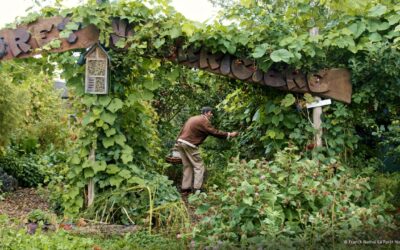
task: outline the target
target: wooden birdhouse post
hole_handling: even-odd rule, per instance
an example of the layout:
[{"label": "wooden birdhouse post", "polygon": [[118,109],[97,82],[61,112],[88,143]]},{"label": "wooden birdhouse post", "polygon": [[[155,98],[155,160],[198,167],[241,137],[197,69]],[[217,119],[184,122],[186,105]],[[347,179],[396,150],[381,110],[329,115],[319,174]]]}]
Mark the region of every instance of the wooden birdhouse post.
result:
[{"label": "wooden birdhouse post", "polygon": [[[109,80],[110,72],[109,68],[110,64],[110,58],[108,54],[100,44],[96,42],[89,50],[83,54],[81,58],[85,60],[81,60],[77,64],[82,64],[86,61],[85,88],[85,94],[95,94],[97,95],[108,94],[109,88]],[[86,197],[86,202],[88,208],[93,204],[95,196],[95,183],[93,178],[90,178],[88,181]],[[89,161],[95,161],[95,152],[96,148],[94,143],[91,149],[89,157]]]},{"label": "wooden birdhouse post", "polygon": [[91,47],[85,54],[86,63],[85,86],[85,93],[90,94],[108,94],[109,88],[109,71],[110,59],[108,54],[100,44],[97,43]]}]

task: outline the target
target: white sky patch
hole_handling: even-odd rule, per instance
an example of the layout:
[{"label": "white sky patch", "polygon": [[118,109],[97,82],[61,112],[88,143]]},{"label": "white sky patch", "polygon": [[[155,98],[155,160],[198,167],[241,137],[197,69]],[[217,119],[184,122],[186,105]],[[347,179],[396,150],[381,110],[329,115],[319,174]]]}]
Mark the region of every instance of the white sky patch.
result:
[{"label": "white sky patch", "polygon": [[211,4],[211,3],[206,0],[173,0],[172,5],[177,11],[181,13],[187,18],[191,20],[202,22],[204,22],[208,20],[212,20],[217,15],[218,9]]},{"label": "white sky patch", "polygon": [[[183,14],[187,18],[195,21],[204,22],[209,19],[213,19],[216,15],[218,10],[210,3],[206,0],[172,0],[172,6],[179,12]],[[0,0],[2,6],[0,9],[0,29],[4,27],[8,23],[14,23],[17,17],[23,17],[27,15],[30,11],[27,9],[33,6],[36,6],[35,9],[38,9],[33,0]],[[63,5],[67,7],[74,7],[86,2],[86,0],[64,0]],[[54,2],[54,0],[38,0],[42,8],[43,7]]]}]

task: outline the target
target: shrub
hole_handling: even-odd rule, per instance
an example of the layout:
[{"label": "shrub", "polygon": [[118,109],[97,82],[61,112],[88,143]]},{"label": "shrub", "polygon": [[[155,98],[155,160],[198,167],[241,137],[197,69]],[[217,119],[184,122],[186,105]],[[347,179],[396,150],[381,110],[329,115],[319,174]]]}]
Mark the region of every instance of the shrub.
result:
[{"label": "shrub", "polygon": [[396,207],[400,207],[400,172],[396,172],[394,173],[378,174],[376,175],[371,179],[374,193],[379,194],[384,192],[389,193],[389,201],[392,205]]},{"label": "shrub", "polygon": [[32,187],[36,186],[41,183],[43,183],[44,179],[43,166],[39,164],[37,159],[32,156],[30,157],[28,156],[18,157],[14,155],[8,155],[0,157],[0,167],[8,174],[14,177],[18,180],[18,184],[23,187]]},{"label": "shrub", "polygon": [[310,247],[314,244],[326,244],[341,238],[350,237],[354,233],[393,226],[391,217],[385,214],[385,209],[392,207],[386,201],[384,193],[377,197],[373,197],[369,183],[369,177],[358,175],[351,176],[348,170],[334,159],[330,159],[331,163],[325,165],[316,160],[302,159],[298,156],[293,148],[288,148],[277,153],[274,161],[255,160],[230,163],[227,179],[227,190],[219,190],[216,186],[208,195],[204,194],[195,195],[190,197],[190,202],[197,207],[196,214],[205,216],[194,231],[196,242],[207,245],[226,244],[239,247],[246,247],[258,244],[262,246],[271,246],[271,242],[280,246],[290,247],[305,246]]},{"label": "shrub", "polygon": [[5,76],[0,72],[0,74],[2,81],[0,91],[0,150],[9,143],[10,136],[23,121],[23,112],[26,106],[26,99],[27,93],[23,90],[14,85],[11,81],[12,78]]},{"label": "shrub", "polygon": [[32,211],[28,214],[28,222],[34,223],[38,223],[41,222],[45,223],[45,224],[50,222],[50,215],[46,212],[39,209],[36,209]]}]

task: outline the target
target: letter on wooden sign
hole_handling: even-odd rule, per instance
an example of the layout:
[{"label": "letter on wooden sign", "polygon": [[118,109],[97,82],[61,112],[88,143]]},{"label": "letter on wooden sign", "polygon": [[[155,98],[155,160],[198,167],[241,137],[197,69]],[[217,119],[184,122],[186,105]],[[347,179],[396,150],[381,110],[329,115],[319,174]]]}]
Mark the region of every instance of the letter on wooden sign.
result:
[{"label": "letter on wooden sign", "polygon": [[257,83],[260,83],[263,79],[264,74],[263,73],[260,69],[255,69],[257,70],[253,73],[252,78],[252,80]]},{"label": "letter on wooden sign", "polygon": [[40,47],[44,45],[49,42],[48,39],[48,33],[49,33],[53,30],[54,24],[52,23],[46,23],[40,26],[36,29],[35,28],[35,32],[37,35],[36,40],[39,46]]},{"label": "letter on wooden sign", "polygon": [[197,53],[201,50],[197,48],[197,50],[194,46],[190,46],[187,51],[187,57],[189,61],[189,62],[193,63],[198,61],[199,59],[199,53]]},{"label": "letter on wooden sign", "polygon": [[286,83],[281,74],[278,72],[274,70],[269,70],[268,72],[264,73],[264,84],[268,86],[275,87],[281,87],[286,85]]},{"label": "letter on wooden sign", "polygon": [[4,57],[7,53],[7,45],[4,40],[4,37],[0,37],[0,59]]},{"label": "letter on wooden sign", "polygon": [[300,89],[306,86],[306,81],[305,76],[296,70],[289,69],[285,71],[286,82],[287,84],[288,90],[291,90],[296,88]]},{"label": "letter on wooden sign", "polygon": [[[73,32],[79,30],[81,27],[81,23],[77,23],[78,27],[78,28],[71,33],[67,39],[67,42],[70,44],[75,44],[77,42],[78,38],[76,34]],[[70,18],[64,18],[62,22],[57,25],[57,29],[60,31],[64,30],[65,29],[67,24],[70,22]]]},{"label": "letter on wooden sign", "polygon": [[188,61],[187,60],[187,56],[186,52],[183,48],[179,47],[178,46],[177,52],[178,50],[178,57],[177,55],[178,62]]},{"label": "letter on wooden sign", "polygon": [[221,62],[220,70],[221,74],[225,75],[229,75],[231,72],[231,56],[229,54],[225,54]]},{"label": "letter on wooden sign", "polygon": [[15,57],[19,55],[23,52],[26,53],[30,50],[31,46],[26,42],[29,42],[31,35],[24,29],[18,29],[14,31],[14,36],[10,45],[10,46],[12,53]]},{"label": "letter on wooden sign", "polygon": [[248,67],[252,65],[254,63],[250,60],[242,59],[237,59],[232,61],[231,66],[232,74],[237,78],[241,80],[245,80],[249,78],[253,75],[253,70],[249,69]]},{"label": "letter on wooden sign", "polygon": [[129,24],[127,19],[114,18],[112,22],[112,27],[114,32],[115,33],[111,34],[111,40],[113,45],[115,46],[120,39],[125,38],[128,36],[130,30],[129,29]]},{"label": "letter on wooden sign", "polygon": [[326,92],[329,90],[329,86],[327,82],[323,79],[327,77],[326,76],[327,72],[324,70],[322,70],[315,74],[311,74],[308,78],[308,85],[311,92],[320,93]]},{"label": "letter on wooden sign", "polygon": [[205,49],[202,49],[200,53],[200,60],[199,67],[201,68],[205,68],[209,67],[214,70],[218,69],[220,66],[220,65],[217,61],[218,59],[222,57],[222,55],[220,54],[216,54],[218,55],[208,53]]}]

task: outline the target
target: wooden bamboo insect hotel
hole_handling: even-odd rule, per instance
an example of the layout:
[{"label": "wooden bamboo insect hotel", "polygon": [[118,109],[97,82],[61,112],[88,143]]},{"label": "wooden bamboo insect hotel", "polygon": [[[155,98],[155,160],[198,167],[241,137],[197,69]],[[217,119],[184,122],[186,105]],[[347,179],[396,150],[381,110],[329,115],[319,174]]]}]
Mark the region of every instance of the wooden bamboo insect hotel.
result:
[{"label": "wooden bamboo insect hotel", "polygon": [[85,88],[85,93],[90,94],[108,94],[109,88],[109,71],[110,59],[108,54],[101,45],[97,43],[90,48],[86,53],[85,57],[86,61]]}]

